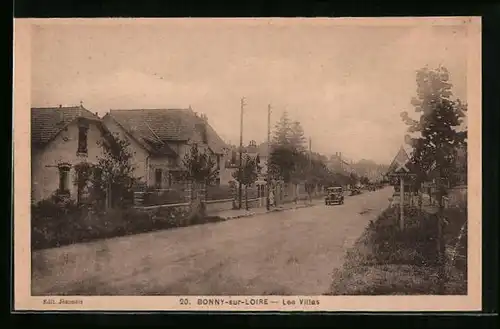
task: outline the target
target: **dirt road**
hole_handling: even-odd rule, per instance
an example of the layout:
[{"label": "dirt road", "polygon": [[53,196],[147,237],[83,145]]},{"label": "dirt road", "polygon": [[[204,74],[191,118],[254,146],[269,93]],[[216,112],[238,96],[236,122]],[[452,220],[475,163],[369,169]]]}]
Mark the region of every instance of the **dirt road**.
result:
[{"label": "dirt road", "polygon": [[373,192],[365,192],[361,195],[346,197],[345,204],[336,206],[317,205],[313,207],[268,214],[216,223],[105,240],[91,243],[68,246],[34,253],[34,269],[32,284],[32,295],[246,295],[320,295],[327,291],[331,282],[332,270],[341,266],[345,252],[361,234],[364,229],[388,204],[388,198],[392,192],[391,187]]}]

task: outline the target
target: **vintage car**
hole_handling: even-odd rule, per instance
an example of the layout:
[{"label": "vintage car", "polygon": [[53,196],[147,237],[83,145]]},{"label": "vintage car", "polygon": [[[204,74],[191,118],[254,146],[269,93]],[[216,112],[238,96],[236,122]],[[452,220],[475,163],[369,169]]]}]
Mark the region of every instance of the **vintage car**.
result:
[{"label": "vintage car", "polygon": [[327,188],[327,194],[325,198],[325,205],[339,204],[343,204],[344,203],[344,199],[343,188],[341,187],[329,187],[331,188]]},{"label": "vintage car", "polygon": [[361,190],[357,187],[353,187],[352,189],[351,187],[351,194],[350,194],[351,196],[361,194]]}]

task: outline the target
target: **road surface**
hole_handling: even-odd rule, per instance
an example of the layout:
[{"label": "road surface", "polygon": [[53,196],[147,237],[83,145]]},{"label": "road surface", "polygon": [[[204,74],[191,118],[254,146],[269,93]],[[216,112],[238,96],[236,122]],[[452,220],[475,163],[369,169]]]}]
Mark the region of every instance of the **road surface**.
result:
[{"label": "road surface", "polygon": [[346,197],[344,205],[327,206],[320,204],[313,207],[266,214],[216,223],[143,234],[57,248],[34,253],[35,272],[32,277],[32,295],[58,294],[63,295],[291,295],[320,295],[326,293],[331,283],[332,270],[341,266],[346,251],[362,233],[367,224],[386,208],[393,188],[386,188],[381,190]]}]

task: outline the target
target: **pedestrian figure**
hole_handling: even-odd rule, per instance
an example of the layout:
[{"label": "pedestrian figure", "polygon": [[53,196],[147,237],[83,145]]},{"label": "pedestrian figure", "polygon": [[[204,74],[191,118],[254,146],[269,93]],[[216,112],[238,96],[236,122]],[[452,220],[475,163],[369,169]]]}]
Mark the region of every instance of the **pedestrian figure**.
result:
[{"label": "pedestrian figure", "polygon": [[269,202],[270,206],[274,206],[274,192],[271,190],[269,194]]}]

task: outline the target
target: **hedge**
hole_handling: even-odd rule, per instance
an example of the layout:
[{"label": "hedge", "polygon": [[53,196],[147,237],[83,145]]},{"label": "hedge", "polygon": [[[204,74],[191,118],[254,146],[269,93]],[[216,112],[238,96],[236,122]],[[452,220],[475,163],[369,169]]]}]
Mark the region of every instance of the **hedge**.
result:
[{"label": "hedge", "polygon": [[221,221],[218,217],[199,216],[189,219],[186,210],[175,207],[156,209],[152,211],[140,211],[133,208],[108,210],[104,212],[94,213],[82,207],[77,207],[73,204],[64,205],[52,204],[47,201],[32,207],[31,226],[31,241],[33,250],[49,248],[95,240],[141,233],[212,222]]}]

